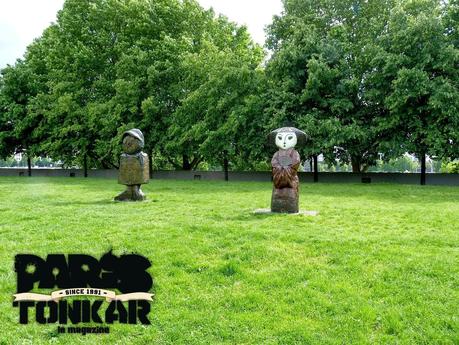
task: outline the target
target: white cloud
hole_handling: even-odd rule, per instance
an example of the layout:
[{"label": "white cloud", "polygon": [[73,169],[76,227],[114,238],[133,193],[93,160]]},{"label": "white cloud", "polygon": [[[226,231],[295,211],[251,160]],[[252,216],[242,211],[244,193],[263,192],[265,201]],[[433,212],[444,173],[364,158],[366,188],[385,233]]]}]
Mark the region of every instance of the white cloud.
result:
[{"label": "white cloud", "polygon": [[55,21],[58,10],[62,8],[64,0],[2,0],[0,7],[0,68],[4,67],[8,64],[13,64],[15,60],[22,57],[26,48],[34,39],[39,37],[43,31],[51,22]]},{"label": "white cloud", "polygon": [[249,31],[256,42],[263,44],[265,40],[265,35],[264,28],[272,22],[272,17],[277,14],[280,14],[282,10],[282,5],[281,0],[197,0],[205,9],[212,7],[216,13],[220,13],[225,15],[231,20],[243,25],[247,26]]},{"label": "white cloud", "polygon": [[[1,0],[0,9],[0,68],[4,67],[8,64],[13,64],[17,59],[22,57],[27,47],[34,39],[39,37],[43,31],[51,22],[55,21],[57,12],[62,8],[64,0]],[[247,26],[249,31],[256,42],[263,44],[265,39],[264,28],[272,21],[272,16],[281,12],[282,8],[281,0],[197,0],[205,8],[213,7],[216,13],[220,13],[225,15],[231,20],[243,25]]]}]

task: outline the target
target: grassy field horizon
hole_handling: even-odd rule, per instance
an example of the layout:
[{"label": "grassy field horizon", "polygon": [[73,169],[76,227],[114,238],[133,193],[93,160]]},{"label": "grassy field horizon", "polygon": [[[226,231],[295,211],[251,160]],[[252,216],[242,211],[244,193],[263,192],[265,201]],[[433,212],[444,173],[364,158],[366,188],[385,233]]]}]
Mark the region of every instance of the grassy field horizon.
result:
[{"label": "grassy field horizon", "polygon": [[[153,180],[142,188],[149,199],[142,203],[116,203],[111,200],[124,188],[113,180],[104,179],[0,177],[0,344],[459,344],[459,187],[376,184],[300,184],[300,209],[320,211],[317,217],[282,215],[254,215],[253,210],[270,207],[271,183]],[[18,309],[12,306],[13,295],[16,291],[16,275],[14,271],[14,254],[29,253],[43,257],[53,253],[82,253],[98,257],[110,250],[118,255],[135,252],[149,258],[153,265],[149,270],[154,280],[154,299],[149,316],[151,326],[111,324],[109,335],[79,335],[57,334],[57,324],[38,325],[31,314],[29,325],[18,325]]]}]

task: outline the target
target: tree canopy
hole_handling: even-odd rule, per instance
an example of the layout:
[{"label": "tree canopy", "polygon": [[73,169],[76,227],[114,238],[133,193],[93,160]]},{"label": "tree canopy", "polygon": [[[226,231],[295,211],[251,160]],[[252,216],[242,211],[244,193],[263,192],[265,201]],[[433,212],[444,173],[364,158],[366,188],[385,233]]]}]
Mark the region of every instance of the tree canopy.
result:
[{"label": "tree canopy", "polygon": [[28,47],[23,59],[0,71],[0,156],[5,157],[17,152],[26,152],[29,156],[44,155],[63,160],[66,164],[108,168],[117,167],[120,150],[120,136],[127,128],[138,127],[145,133],[147,151],[153,158],[153,168],[197,169],[200,164],[216,167],[229,165],[234,169],[256,169],[269,159],[266,135],[273,129],[289,122],[307,132],[309,140],[303,151],[305,157],[323,153],[329,163],[351,163],[354,171],[364,171],[382,157],[386,162],[408,151],[422,157],[427,154],[447,159],[459,158],[459,68],[458,1],[422,0],[284,0],[284,10],[267,29],[267,54],[251,38],[246,28],[203,8],[194,0],[67,0],[54,22]]},{"label": "tree canopy", "polygon": [[[196,145],[189,145],[187,140],[188,132],[178,132],[188,120],[184,114],[195,112],[188,105],[195,101],[204,102],[206,97],[217,109],[207,111],[224,124],[247,95],[245,82],[251,79],[251,75],[256,75],[263,58],[262,48],[253,43],[246,29],[201,8],[196,1],[162,0],[107,0],[67,0],[57,17],[57,22],[46,29],[42,36],[29,47],[24,61],[4,70],[2,82],[2,100],[5,117],[12,116],[42,130],[41,149],[47,154],[70,164],[89,159],[93,165],[104,167],[116,167],[119,153],[119,135],[130,127],[139,127],[145,134],[147,151],[172,165],[193,168],[206,156],[210,158],[209,137],[227,135],[207,132],[225,132],[216,124],[208,124],[201,136],[194,139]],[[205,94],[218,81],[223,89],[233,82],[233,94],[229,95],[224,114],[220,114],[218,94]],[[31,93],[28,78],[23,76],[30,66],[40,63],[44,80],[43,85]],[[12,152],[5,147],[18,146],[5,134],[4,154]],[[226,71],[218,71],[220,64],[228,65]],[[5,121],[5,131],[12,123]],[[31,120],[40,116],[39,124]],[[220,79],[220,72],[228,75]],[[13,125],[18,130],[19,121]],[[229,140],[228,147],[235,140]]]},{"label": "tree canopy", "polygon": [[455,32],[448,32],[448,27],[453,28],[451,5],[438,1],[367,1],[349,0],[339,2],[326,0],[312,1],[286,0],[284,15],[275,18],[269,30],[268,46],[275,51],[266,71],[274,81],[270,110],[274,122],[292,121],[305,128],[315,142],[309,146],[312,153],[323,152],[330,161],[338,158],[343,162],[351,161],[354,171],[364,170],[374,164],[380,153],[387,160],[404,152],[425,153],[449,156],[456,140],[457,116],[457,50],[452,43]]}]

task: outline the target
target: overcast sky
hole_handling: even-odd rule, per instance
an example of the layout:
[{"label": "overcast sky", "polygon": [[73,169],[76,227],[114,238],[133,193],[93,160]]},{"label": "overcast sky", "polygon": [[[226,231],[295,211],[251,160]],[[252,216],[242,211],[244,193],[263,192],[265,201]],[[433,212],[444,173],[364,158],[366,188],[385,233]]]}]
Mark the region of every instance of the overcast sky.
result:
[{"label": "overcast sky", "polygon": [[[55,21],[57,12],[62,6],[65,0],[0,0],[0,68],[4,67],[8,64],[13,64],[17,58],[21,58],[23,55],[27,46],[36,38],[40,36],[42,32],[51,22]],[[256,42],[263,44],[265,39],[264,30],[265,26],[270,23],[273,15],[280,14],[282,7],[281,0],[198,0],[204,8],[213,7],[216,12],[226,15],[230,20],[247,25],[250,32]]]}]

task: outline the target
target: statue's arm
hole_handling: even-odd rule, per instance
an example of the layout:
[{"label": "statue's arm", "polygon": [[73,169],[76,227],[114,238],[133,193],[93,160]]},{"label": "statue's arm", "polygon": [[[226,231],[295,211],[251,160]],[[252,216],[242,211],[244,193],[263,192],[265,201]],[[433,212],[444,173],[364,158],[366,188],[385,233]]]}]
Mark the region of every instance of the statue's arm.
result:
[{"label": "statue's arm", "polygon": [[296,171],[297,171],[301,162],[299,153],[295,150],[293,153],[291,157],[292,159],[292,163],[291,167]]},{"label": "statue's arm", "polygon": [[281,166],[278,158],[279,156],[278,152],[276,152],[273,157],[271,161],[271,165],[273,169],[276,168],[280,168]]},{"label": "statue's arm", "polygon": [[277,188],[281,187],[283,183],[284,175],[285,172],[282,166],[279,161],[279,156],[278,152],[276,152],[273,157],[271,161],[272,169],[272,174],[274,186]]}]

